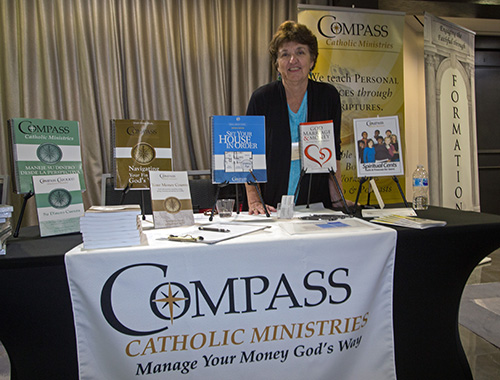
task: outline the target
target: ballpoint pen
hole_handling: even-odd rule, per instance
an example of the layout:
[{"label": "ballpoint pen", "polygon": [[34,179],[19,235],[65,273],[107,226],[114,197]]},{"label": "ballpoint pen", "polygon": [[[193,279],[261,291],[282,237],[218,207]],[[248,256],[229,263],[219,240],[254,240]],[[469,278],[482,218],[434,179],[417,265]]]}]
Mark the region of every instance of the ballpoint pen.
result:
[{"label": "ballpoint pen", "polygon": [[218,232],[227,233],[231,231],[228,229],[212,227],[208,227],[200,226],[198,229],[202,231]]}]

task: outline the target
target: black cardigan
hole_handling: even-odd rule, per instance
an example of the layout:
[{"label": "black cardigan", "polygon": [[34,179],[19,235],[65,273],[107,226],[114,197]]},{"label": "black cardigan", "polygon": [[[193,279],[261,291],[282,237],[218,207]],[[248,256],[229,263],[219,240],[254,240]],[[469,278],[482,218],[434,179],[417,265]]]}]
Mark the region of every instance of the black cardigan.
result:
[{"label": "black cardigan", "polygon": [[[291,139],[287,104],[285,90],[281,81],[275,81],[258,88],[252,95],[247,108],[247,115],[264,115],[266,126],[266,147],[267,183],[261,186],[265,203],[275,207],[281,200],[281,196],[287,194],[290,167],[291,147]],[[308,109],[307,122],[333,120],[337,160],[340,160],[340,140],[341,106],[339,93],[333,85],[309,80],[307,92]],[[328,174],[314,174],[312,177],[310,203],[323,202],[325,207],[331,207],[328,183]],[[306,204],[310,175],[305,175],[301,183],[297,204]]]}]

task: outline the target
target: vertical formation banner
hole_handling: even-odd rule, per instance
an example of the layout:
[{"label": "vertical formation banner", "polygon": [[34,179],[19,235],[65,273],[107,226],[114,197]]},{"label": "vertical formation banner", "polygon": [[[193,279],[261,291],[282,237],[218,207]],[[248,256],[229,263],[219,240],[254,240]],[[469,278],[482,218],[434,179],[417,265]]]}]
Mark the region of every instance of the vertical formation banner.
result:
[{"label": "vertical formation banner", "polygon": [[[397,116],[399,120],[400,132],[404,135],[404,95],[403,72],[403,47],[404,13],[332,7],[299,6],[298,22],[306,25],[317,35],[319,47],[319,57],[315,68],[311,75],[312,79],[333,84],[340,93],[342,105],[342,122],[341,133],[342,145],[342,181],[345,194],[348,199],[354,200],[359,187],[355,149],[358,139],[353,133],[353,119],[372,118],[387,116]],[[377,185],[386,203],[401,202],[401,196],[395,182],[389,177],[377,177]],[[368,190],[365,185],[359,202],[366,203]],[[404,136],[400,136],[396,136],[400,144],[400,149],[404,151]],[[404,176],[398,179],[404,189]]]},{"label": "vertical formation banner", "polygon": [[465,210],[479,211],[479,192],[475,117],[474,50],[474,32],[426,13],[424,32],[425,73],[429,170],[430,176],[430,202],[434,205]]}]

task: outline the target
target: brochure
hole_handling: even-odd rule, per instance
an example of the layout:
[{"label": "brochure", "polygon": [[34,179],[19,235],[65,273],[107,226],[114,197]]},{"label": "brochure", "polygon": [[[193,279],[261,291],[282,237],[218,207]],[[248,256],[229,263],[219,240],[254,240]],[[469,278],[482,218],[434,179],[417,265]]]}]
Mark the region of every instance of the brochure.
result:
[{"label": "brochure", "polygon": [[150,171],[150,184],[152,207],[153,217],[155,228],[160,228],[184,226],[194,224],[194,218],[188,179],[187,172],[157,171]]},{"label": "brochure", "polygon": [[33,176],[33,182],[40,232],[41,237],[72,233],[80,231],[80,218],[84,213],[84,209],[81,188],[78,174],[67,174],[63,175],[39,176]]}]

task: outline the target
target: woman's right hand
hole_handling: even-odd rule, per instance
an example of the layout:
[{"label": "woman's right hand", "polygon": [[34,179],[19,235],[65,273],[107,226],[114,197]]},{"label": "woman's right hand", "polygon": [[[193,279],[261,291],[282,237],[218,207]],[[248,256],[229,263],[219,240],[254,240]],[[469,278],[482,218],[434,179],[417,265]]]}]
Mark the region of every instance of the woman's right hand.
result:
[{"label": "woman's right hand", "polygon": [[[261,201],[255,201],[250,203],[249,204],[249,208],[248,213],[249,215],[253,215],[266,214],[265,210]],[[273,206],[266,205],[266,207],[269,213],[272,212],[276,212],[276,210]]]}]

